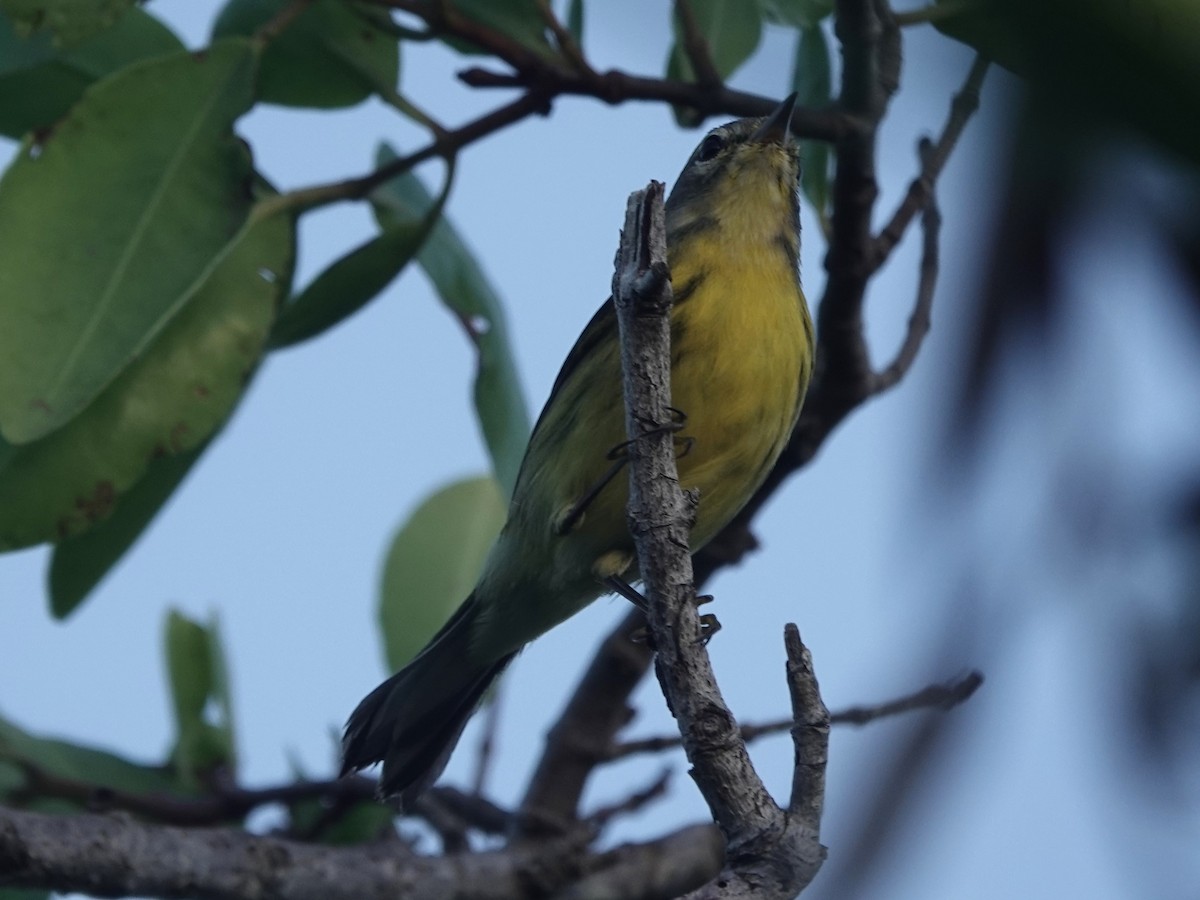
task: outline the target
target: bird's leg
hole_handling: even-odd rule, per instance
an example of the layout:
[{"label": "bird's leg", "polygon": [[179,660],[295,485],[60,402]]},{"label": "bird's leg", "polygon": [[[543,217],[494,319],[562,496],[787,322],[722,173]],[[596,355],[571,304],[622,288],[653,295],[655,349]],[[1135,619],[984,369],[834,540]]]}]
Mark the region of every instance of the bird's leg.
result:
[{"label": "bird's leg", "polygon": [[[648,616],[649,600],[639,591],[619,576],[611,575],[604,578],[604,584],[614,592],[628,600],[644,614]],[[722,627],[716,616],[710,613],[701,615],[699,619],[700,627],[699,638],[706,645]],[[648,629],[641,629],[632,636],[636,642],[649,644],[653,649],[653,641]],[[698,607],[714,600],[713,594],[695,595],[692,602]]]},{"label": "bird's leg", "polygon": [[[616,477],[628,462],[628,448],[634,442],[630,440],[621,443],[614,447],[606,454],[606,458],[612,461],[612,465],[605,472],[584,494],[579,500],[560,515],[555,525],[555,531],[559,536],[567,534],[580,524],[587,508],[607,485]],[[639,440],[652,435],[664,432],[677,432],[683,428],[687,419],[687,415],[680,410],[670,407],[671,422],[651,428],[635,440]],[[689,453],[694,443],[694,438],[685,437],[680,440],[684,448],[675,458],[680,459]]]}]

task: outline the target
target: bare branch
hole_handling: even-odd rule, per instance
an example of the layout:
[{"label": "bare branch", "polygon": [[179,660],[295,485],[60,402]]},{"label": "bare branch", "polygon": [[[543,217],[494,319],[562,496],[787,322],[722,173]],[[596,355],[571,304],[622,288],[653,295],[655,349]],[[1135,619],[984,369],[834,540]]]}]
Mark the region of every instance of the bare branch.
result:
[{"label": "bare branch", "polygon": [[724,842],[718,830],[710,824],[688,827],[652,845],[627,845],[616,848],[600,858],[595,872],[556,896],[553,900],[672,900],[717,876],[724,860]]},{"label": "bare branch", "polygon": [[[893,361],[874,376],[871,392],[877,394],[889,389],[898,383],[910,369],[931,326],[931,311],[939,270],[939,234],[942,220],[932,183],[929,186],[922,217],[923,242],[916,299],[908,324],[906,335]],[[918,152],[924,162],[933,154],[933,144],[926,138],[920,141]]]},{"label": "bare branch", "polygon": [[[830,726],[846,724],[861,726],[877,720],[925,708],[947,711],[967,700],[983,682],[983,677],[978,671],[972,671],[956,681],[928,686],[914,693],[880,704],[849,707],[830,714]],[[608,755],[607,760],[621,759],[633,755],[658,753],[681,747],[681,738],[677,733],[629,741],[615,744]],[[789,717],[761,723],[750,723],[742,725],[740,730],[742,739],[748,743],[763,737],[788,732],[796,722]]]},{"label": "bare branch", "polygon": [[699,84],[708,88],[718,86],[724,81],[714,65],[708,44],[700,30],[689,0],[675,0],[674,11],[680,26],[683,48],[693,69]]},{"label": "bare branch", "polygon": [[797,626],[790,623],[785,628],[785,643],[787,654],[787,676],[794,724],[791,730],[795,749],[793,783],[788,813],[799,819],[799,827],[812,833],[812,842],[822,851],[818,857],[809,861],[815,864],[804,883],[811,882],[825,856],[819,842],[820,826],[823,809],[830,725],[830,714],[821,698],[810,652],[802,642]]},{"label": "bare branch", "polygon": [[922,154],[920,174],[911,182],[905,197],[888,223],[874,240],[872,268],[877,271],[888,258],[916,214],[925,207],[935,183],[962,134],[968,121],[979,106],[981,88],[989,65],[989,61],[977,54],[963,85],[953,98],[947,120],[935,145],[929,154]]},{"label": "bare branch", "polygon": [[553,36],[560,51],[576,71],[586,77],[598,77],[586,59],[581,48],[575,38],[554,12],[550,4],[550,0],[536,0],[537,6],[543,20]]},{"label": "bare branch", "polygon": [[632,713],[627,699],[649,668],[652,655],[647,645],[633,642],[633,635],[646,627],[645,619],[639,611],[633,611],[605,638],[563,712],[547,735],[546,746],[519,808],[517,826],[520,836],[529,837],[546,830],[559,831],[572,828],[578,822],[578,808],[588,777],[601,761],[618,731],[629,722]]},{"label": "bare branch", "polygon": [[671,780],[672,772],[669,768],[663,770],[651,783],[620,801],[601,807],[590,814],[587,819],[588,823],[594,827],[601,828],[608,824],[614,818],[637,811],[656,800],[665,796]]},{"label": "bare branch", "polygon": [[549,101],[545,96],[531,92],[457,129],[450,130],[421,149],[404,157],[400,157],[364,176],[290,191],[261,201],[255,208],[255,215],[263,218],[285,211],[302,211],[343,201],[362,199],[377,187],[423,162],[436,157],[451,158],[463,147],[534,114],[546,114],[549,110]]}]

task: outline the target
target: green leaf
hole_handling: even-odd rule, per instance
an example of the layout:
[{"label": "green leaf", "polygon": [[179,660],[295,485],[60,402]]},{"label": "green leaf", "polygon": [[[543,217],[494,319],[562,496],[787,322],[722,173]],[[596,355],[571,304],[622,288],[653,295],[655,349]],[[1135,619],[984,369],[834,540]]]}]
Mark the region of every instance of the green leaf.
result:
[{"label": "green leaf", "polygon": [[[449,0],[455,11],[489,29],[497,31],[539,55],[548,58],[556,57],[557,53],[548,41],[545,22],[538,7],[537,0]],[[472,43],[455,38],[446,38],[445,42],[461,52],[471,54],[490,54],[491,52]]]},{"label": "green leaf", "polygon": [[834,4],[833,0],[756,0],[766,21],[799,29],[813,27],[832,14]]},{"label": "green leaf", "polygon": [[382,292],[400,273],[425,243],[440,216],[452,182],[453,172],[451,167],[440,194],[419,219],[394,223],[323,271],[293,300],[281,310],[271,334],[270,346],[275,349],[294,345],[324,332],[354,314]]},{"label": "green leaf", "polygon": [[20,889],[0,889],[0,900],[49,900],[51,894],[47,891],[31,889],[30,890]]},{"label": "green leaf", "polygon": [[[442,299],[463,324],[477,348],[478,362],[474,390],[475,406],[496,475],[507,496],[511,494],[529,436],[530,422],[509,339],[502,304],[477,262],[446,216],[442,216],[416,257]],[[433,201],[428,191],[416,176],[408,172],[382,185],[370,197],[377,219],[384,229],[421,218]],[[395,159],[397,154],[384,144],[377,155],[378,166]]]},{"label": "green leaf", "polygon": [[202,55],[175,54],[130,66],[96,83],[53,132],[39,143],[27,143],[0,182],[0,433],[13,444],[32,442],[68,422],[124,370],[181,308],[243,224],[250,205],[248,153],[232,132],[232,123],[251,105],[255,54],[249,41],[220,42]]},{"label": "green leaf", "polygon": [[0,11],[8,15],[20,30],[26,33],[36,30],[47,30],[53,33],[55,42],[62,46],[68,46],[79,43],[113,25],[125,10],[134,4],[134,0],[0,0]]},{"label": "green leaf", "polygon": [[[697,28],[707,47],[710,60],[721,78],[726,79],[753,54],[761,39],[762,27],[762,14],[757,5],[740,0],[691,0],[691,7]],[[666,73],[668,78],[674,80],[697,81],[697,73],[684,46],[679,18],[676,14],[672,19],[674,39],[668,58]],[[682,127],[695,127],[704,119],[695,110],[677,106],[673,109],[677,120]]]},{"label": "green leaf", "polygon": [[419,651],[466,598],[477,581],[487,555],[505,520],[505,505],[499,485],[489,476],[454,482],[425,499],[396,533],[385,561],[379,612],[387,662],[392,671],[399,669]]},{"label": "green leaf", "polygon": [[583,0],[570,0],[566,20],[566,26],[568,31],[574,39],[577,45],[582,46],[583,42],[584,22],[584,4]]},{"label": "green leaf", "polygon": [[[820,25],[801,27],[797,42],[791,87],[798,93],[797,101],[800,106],[820,108],[829,104],[831,96],[831,73],[829,49],[826,34]],[[799,143],[801,170],[801,188],[819,217],[826,218],[829,210],[829,184],[831,175],[832,149],[828,142],[802,139]]]},{"label": "green leaf", "polygon": [[[51,540],[62,540],[86,531],[122,507],[127,492],[137,484],[153,461],[185,454],[201,445],[225,422],[244,391],[248,377],[258,365],[280,296],[289,288],[294,250],[292,220],[282,216],[253,221],[230,245],[217,265],[145,353],[80,414],[62,428],[33,443],[18,446],[0,472],[0,550]],[[158,469],[156,478],[111,528],[89,541],[68,545],[52,569],[53,612],[65,616],[142,529],[191,463],[184,461]]]},{"label": "green leaf", "polygon": [[[172,610],[167,618],[165,639],[168,670],[176,720],[177,738],[171,757],[178,774],[185,784],[196,784],[201,774],[217,767],[234,767],[234,742],[223,653],[215,622],[205,627]],[[210,714],[210,700],[216,708],[216,716]]]},{"label": "green leaf", "polygon": [[184,47],[174,33],[152,16],[136,8],[129,10],[110,28],[69,50],[56,49],[49,35],[41,33],[25,38],[19,36],[7,18],[0,16],[0,134],[16,139],[30,131],[47,127],[66,113],[91,83],[106,75],[142,59],[180,51]]},{"label": "green leaf", "polygon": [[[384,27],[390,21],[380,9],[340,0],[317,0],[272,41],[263,54],[259,75],[258,98],[264,102],[296,107],[335,108],[357,105],[375,92],[393,93],[399,76],[399,43]],[[220,12],[213,28],[213,38],[241,35],[249,36],[289,4],[290,0],[230,0]]]},{"label": "green leaf", "polygon": [[[109,752],[60,740],[33,736],[0,717],[0,762],[6,760],[34,765],[42,772],[61,778],[78,781],[90,786],[134,793],[171,792],[180,793],[181,787],[168,768],[135,763]],[[72,805],[83,808],[86,798],[81,798]],[[6,781],[12,781],[10,768]]]}]

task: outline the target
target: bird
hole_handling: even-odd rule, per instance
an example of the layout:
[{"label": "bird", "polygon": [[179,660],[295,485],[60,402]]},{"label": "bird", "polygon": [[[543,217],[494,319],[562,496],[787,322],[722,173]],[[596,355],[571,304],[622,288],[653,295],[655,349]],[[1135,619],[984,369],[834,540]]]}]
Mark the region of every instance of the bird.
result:
[{"label": "bird", "polygon": [[[611,296],[594,315],[568,354],[530,438],[513,491],[506,520],[473,591],[422,651],[364,698],[347,720],[342,743],[342,776],[382,762],[378,795],[404,811],[435,782],[487,688],[525,645],[618,585],[637,582],[637,560],[627,522],[628,479],[615,476],[626,439],[617,319]],[[697,552],[733,518],[764,481],[793,432],[811,376],[815,353],[814,329],[800,281],[799,159],[790,127],[795,93],[766,117],[737,120],[709,130],[689,158],[665,202],[667,257],[674,297],[670,315],[672,405],[678,412],[676,450],[681,487],[698,491],[699,502],[690,536],[690,551]]]}]

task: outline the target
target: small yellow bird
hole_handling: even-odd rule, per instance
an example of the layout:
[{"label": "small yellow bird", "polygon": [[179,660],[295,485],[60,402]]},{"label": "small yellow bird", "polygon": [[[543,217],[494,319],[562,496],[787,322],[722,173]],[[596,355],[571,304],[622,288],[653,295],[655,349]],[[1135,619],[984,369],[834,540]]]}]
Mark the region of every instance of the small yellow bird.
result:
[{"label": "small yellow bird", "polygon": [[[611,298],[594,316],[568,355],[531,437],[514,490],[507,521],[470,596],[416,658],[369,694],[349,717],[343,741],[343,774],[383,761],[379,795],[406,807],[436,780],[486,688],[526,644],[609,590],[605,579],[637,580],[637,565],[626,517],[628,478],[611,476],[613,450],[626,441],[617,321]],[[695,553],[734,517],[764,480],[788,440],[799,414],[814,362],[814,330],[799,279],[798,156],[790,130],[794,93],[767,118],[738,120],[710,131],[690,157],[665,204],[667,247],[675,302],[671,312],[672,403],[682,414],[678,468],[682,487],[699,490],[699,504],[690,544]]]}]

